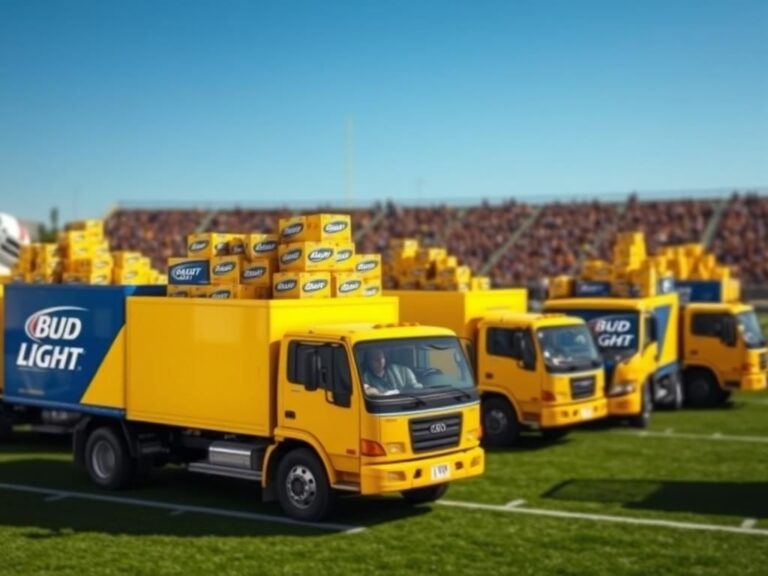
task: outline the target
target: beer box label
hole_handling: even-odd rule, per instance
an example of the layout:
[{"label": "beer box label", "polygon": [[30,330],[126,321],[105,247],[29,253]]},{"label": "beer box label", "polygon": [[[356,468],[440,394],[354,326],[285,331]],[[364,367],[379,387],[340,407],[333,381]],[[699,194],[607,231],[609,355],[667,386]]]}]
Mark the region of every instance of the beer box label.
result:
[{"label": "beer box label", "polygon": [[187,238],[187,253],[189,257],[210,258],[216,256],[229,255],[230,238],[228,234],[220,233],[200,233],[198,234],[190,234]]},{"label": "beer box label", "polygon": [[352,238],[351,231],[351,219],[349,215],[337,214],[314,214],[305,217],[306,233],[306,240],[320,242],[334,241],[335,242],[350,242]]},{"label": "beer box label", "polygon": [[190,286],[182,285],[168,285],[166,291],[167,297],[192,297]]},{"label": "beer box label", "polygon": [[278,256],[279,235],[275,234],[252,233],[248,235],[247,255],[250,259],[267,258],[276,259]]},{"label": "beer box label", "polygon": [[340,271],[352,271],[354,267],[355,245],[351,242],[346,243],[337,243],[335,249],[335,264],[334,269]]},{"label": "beer box label", "polygon": [[363,275],[364,278],[376,278],[381,276],[381,258],[380,254],[360,254],[355,256],[354,272]]},{"label": "beer box label", "polygon": [[292,298],[317,298],[330,297],[331,291],[331,277],[329,272],[280,272],[273,275],[273,297],[277,299]]},{"label": "beer box label", "polygon": [[279,236],[281,242],[288,243],[303,241],[307,240],[307,224],[306,217],[302,216],[286,218],[279,218]]},{"label": "beer box label", "polygon": [[332,274],[332,297],[345,297],[362,296],[364,279],[359,274],[344,272]]},{"label": "beer box label", "polygon": [[210,281],[210,270],[209,261],[204,259],[178,258],[169,258],[168,263],[168,284],[208,284]]},{"label": "beer box label", "polygon": [[240,261],[241,257],[237,256],[217,256],[210,259],[210,282],[214,284],[238,284],[241,273],[241,265]]},{"label": "beer box label", "polygon": [[248,244],[248,235],[244,234],[230,234],[229,247],[229,253],[232,255],[240,255],[244,256],[247,254]]},{"label": "beer box label", "polygon": [[207,287],[206,292],[206,297],[213,299],[233,299],[237,297],[237,286],[231,285],[212,285]]},{"label": "beer box label", "polygon": [[335,265],[335,247],[329,243],[303,242],[281,244],[278,250],[280,271],[305,271],[328,270],[334,269]]},{"label": "beer box label", "polygon": [[382,293],[382,284],[380,279],[364,279],[363,284],[362,297],[371,297],[380,296]]},{"label": "beer box label", "polygon": [[242,263],[240,281],[243,284],[264,287],[270,287],[272,278],[273,268],[272,260],[266,258],[262,258],[247,262]]}]

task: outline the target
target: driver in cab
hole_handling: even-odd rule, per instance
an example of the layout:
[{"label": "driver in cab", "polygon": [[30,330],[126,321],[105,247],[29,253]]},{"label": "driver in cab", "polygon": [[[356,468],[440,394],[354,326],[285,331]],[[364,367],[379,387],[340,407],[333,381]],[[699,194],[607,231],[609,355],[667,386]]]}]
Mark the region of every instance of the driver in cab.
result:
[{"label": "driver in cab", "polygon": [[423,388],[417,380],[412,370],[406,366],[395,364],[388,365],[384,351],[378,348],[374,348],[367,351],[366,356],[365,369],[363,373],[363,384],[366,395],[391,395],[399,393],[399,391],[410,388]]}]

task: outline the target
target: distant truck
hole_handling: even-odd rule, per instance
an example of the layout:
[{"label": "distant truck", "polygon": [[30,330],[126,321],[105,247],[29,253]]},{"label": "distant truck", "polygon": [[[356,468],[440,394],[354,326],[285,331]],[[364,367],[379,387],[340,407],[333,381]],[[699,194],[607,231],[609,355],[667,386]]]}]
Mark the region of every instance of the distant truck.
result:
[{"label": "distant truck", "polygon": [[473,363],[482,399],[484,443],[495,446],[513,444],[522,429],[539,430],[546,437],[554,438],[563,436],[574,426],[607,416],[602,363],[591,334],[583,321],[559,314],[527,314],[527,291],[520,289],[465,291],[393,290],[384,294],[399,297],[401,320],[442,326],[451,329],[459,335]]},{"label": "distant truck", "polygon": [[[165,298],[141,287],[41,285],[9,285],[5,287],[3,324],[4,354],[0,424],[8,433],[14,425],[58,420],[72,423],[75,461],[99,487],[123,488],[149,467],[169,462],[184,465],[189,471],[259,481],[264,499],[278,499],[286,514],[300,520],[319,520],[330,510],[335,493],[376,494],[399,492],[412,503],[439,499],[450,481],[481,475],[485,457],[480,445],[480,404],[472,373],[458,339],[448,329],[398,325],[398,304],[395,298],[359,298],[308,300],[229,300]],[[372,350],[413,375],[413,389],[396,389],[377,395],[366,393],[362,382]]]}]

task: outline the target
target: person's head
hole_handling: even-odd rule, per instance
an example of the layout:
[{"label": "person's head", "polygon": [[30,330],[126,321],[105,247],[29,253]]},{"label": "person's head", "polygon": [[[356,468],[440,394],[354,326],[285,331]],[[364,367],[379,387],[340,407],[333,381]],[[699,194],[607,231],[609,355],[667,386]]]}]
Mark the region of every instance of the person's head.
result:
[{"label": "person's head", "polygon": [[386,357],[383,350],[379,348],[373,348],[368,350],[366,359],[369,368],[373,373],[378,375],[384,372],[386,365]]}]

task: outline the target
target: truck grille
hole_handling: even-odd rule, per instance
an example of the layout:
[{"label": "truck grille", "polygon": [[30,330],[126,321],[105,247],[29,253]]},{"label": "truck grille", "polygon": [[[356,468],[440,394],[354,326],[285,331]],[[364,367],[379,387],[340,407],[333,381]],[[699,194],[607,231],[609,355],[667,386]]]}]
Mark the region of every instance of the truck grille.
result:
[{"label": "truck grille", "polygon": [[761,371],[765,371],[768,367],[768,353],[764,352],[760,354],[760,369]]},{"label": "truck grille", "polygon": [[409,425],[412,449],[414,453],[451,448],[459,445],[461,433],[461,414],[445,415],[446,416],[410,420]]},{"label": "truck grille", "polygon": [[595,377],[591,375],[590,377],[572,378],[570,383],[571,387],[571,395],[572,399],[578,399],[590,397],[595,393]]}]

